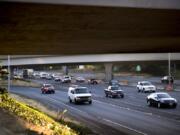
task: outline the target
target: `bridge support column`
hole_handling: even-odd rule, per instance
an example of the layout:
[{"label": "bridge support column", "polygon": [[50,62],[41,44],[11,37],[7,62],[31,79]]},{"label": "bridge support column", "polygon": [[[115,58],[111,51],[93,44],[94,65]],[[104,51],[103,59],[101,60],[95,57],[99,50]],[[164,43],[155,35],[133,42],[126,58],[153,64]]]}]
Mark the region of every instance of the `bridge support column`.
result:
[{"label": "bridge support column", "polygon": [[68,70],[68,66],[63,66],[62,69],[63,67],[63,71],[65,75],[68,75],[69,71]]},{"label": "bridge support column", "polygon": [[10,79],[13,79],[14,75],[14,67],[10,67]]},{"label": "bridge support column", "polygon": [[113,78],[112,70],[113,64],[111,63],[106,63],[104,64],[105,68],[105,80],[108,81],[112,80]]}]

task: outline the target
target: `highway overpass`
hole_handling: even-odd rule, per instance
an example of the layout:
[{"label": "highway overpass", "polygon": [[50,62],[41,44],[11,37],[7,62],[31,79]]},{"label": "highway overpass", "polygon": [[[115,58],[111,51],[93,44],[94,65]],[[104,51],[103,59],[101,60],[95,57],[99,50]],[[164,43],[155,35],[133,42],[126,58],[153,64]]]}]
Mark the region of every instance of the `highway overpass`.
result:
[{"label": "highway overpass", "polygon": [[[117,53],[158,52],[180,52],[180,24],[179,26],[180,18],[180,0],[5,0],[1,0],[0,7],[0,39],[1,45],[0,54],[69,54],[78,54]],[[23,3],[16,2],[14,1],[21,1]],[[7,1],[12,1],[14,2],[5,2]]]},{"label": "highway overpass", "polygon": [[[164,61],[168,60],[168,53],[132,53],[130,54],[100,54],[82,55],[13,55],[9,57],[11,57],[11,61],[10,65],[12,66],[25,65],[32,65],[51,64],[71,64],[91,63],[107,63],[127,61]],[[3,66],[7,66],[8,62],[7,61],[7,55],[0,55],[0,60]],[[180,53],[171,53],[171,60],[180,60]]]},{"label": "highway overpass", "polygon": [[61,4],[78,5],[95,6],[102,6],[119,7],[128,7],[143,8],[166,9],[180,9],[180,1],[178,0],[2,0],[2,1],[21,2],[27,2],[42,3],[57,4]]},{"label": "highway overpass", "polygon": [[[112,77],[112,71],[113,63],[119,62],[142,61],[168,61],[168,53],[139,53],[141,54],[135,53],[137,54],[104,54],[84,55],[14,55],[10,56],[10,66],[12,67],[11,69],[13,70],[13,67],[33,65],[39,65],[56,64],[60,64],[64,65],[71,64],[76,64],[99,63],[103,63],[105,64],[106,80],[110,80]],[[7,56],[1,54],[0,59],[2,66],[7,66],[8,64]],[[179,61],[180,59],[180,53],[170,53],[171,57],[171,60],[174,60]]]}]

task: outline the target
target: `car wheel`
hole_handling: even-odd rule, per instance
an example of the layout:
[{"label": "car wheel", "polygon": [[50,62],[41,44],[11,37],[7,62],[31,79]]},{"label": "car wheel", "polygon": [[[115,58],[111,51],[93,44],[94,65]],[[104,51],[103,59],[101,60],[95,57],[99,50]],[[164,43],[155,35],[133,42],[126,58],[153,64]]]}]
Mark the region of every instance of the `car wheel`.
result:
[{"label": "car wheel", "polygon": [[177,105],[174,105],[173,108],[176,108]]},{"label": "car wheel", "polygon": [[145,93],[145,89],[143,88],[142,92]]},{"label": "car wheel", "polygon": [[108,97],[108,94],[106,94],[106,97]]},{"label": "car wheel", "polygon": [[148,99],[147,102],[148,106],[151,106],[151,103]]},{"label": "car wheel", "polygon": [[137,87],[138,92],[140,92],[140,89]]},{"label": "car wheel", "polygon": [[124,95],[121,95],[121,98],[124,98]]},{"label": "car wheel", "polygon": [[76,98],[75,100],[74,98],[74,103],[77,104]]},{"label": "car wheel", "polygon": [[161,108],[161,104],[162,103],[158,102],[157,107],[160,108]]},{"label": "car wheel", "polygon": [[92,101],[89,101],[89,104],[92,104]]},{"label": "car wheel", "polygon": [[69,103],[72,103],[72,101],[69,96]]}]

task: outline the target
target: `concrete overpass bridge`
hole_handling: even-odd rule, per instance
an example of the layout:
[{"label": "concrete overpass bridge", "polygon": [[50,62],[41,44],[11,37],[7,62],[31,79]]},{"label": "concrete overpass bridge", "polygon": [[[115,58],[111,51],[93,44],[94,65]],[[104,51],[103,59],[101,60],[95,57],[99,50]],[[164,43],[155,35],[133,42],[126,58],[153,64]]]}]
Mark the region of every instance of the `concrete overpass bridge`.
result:
[{"label": "concrete overpass bridge", "polygon": [[1,45],[0,54],[83,54],[112,53],[159,52],[180,52],[180,24],[179,26],[180,18],[180,0],[1,0],[0,5],[0,41]]},{"label": "concrete overpass bridge", "polygon": [[[110,80],[112,76],[112,71],[113,63],[122,62],[128,62],[135,61],[139,62],[150,61],[168,61],[168,53],[139,53],[141,54],[135,53],[137,54],[104,54],[84,55],[14,55],[10,56],[10,63],[11,69],[12,71],[14,67],[18,67],[22,66],[26,67],[42,65],[59,64],[65,65],[70,64],[85,64],[92,63],[90,64],[102,63],[105,65],[106,79],[106,80]],[[7,66],[8,64],[7,56],[4,55],[3,57],[1,54],[0,59],[2,66]],[[179,61],[180,59],[180,53],[171,53],[171,60]]]}]

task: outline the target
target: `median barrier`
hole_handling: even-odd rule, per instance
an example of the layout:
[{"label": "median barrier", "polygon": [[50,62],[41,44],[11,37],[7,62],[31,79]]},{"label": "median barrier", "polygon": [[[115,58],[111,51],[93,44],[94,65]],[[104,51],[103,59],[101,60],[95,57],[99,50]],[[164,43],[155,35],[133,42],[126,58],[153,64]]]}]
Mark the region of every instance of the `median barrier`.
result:
[{"label": "median barrier", "polygon": [[121,85],[127,86],[128,84],[128,80],[123,80],[118,83]]}]

